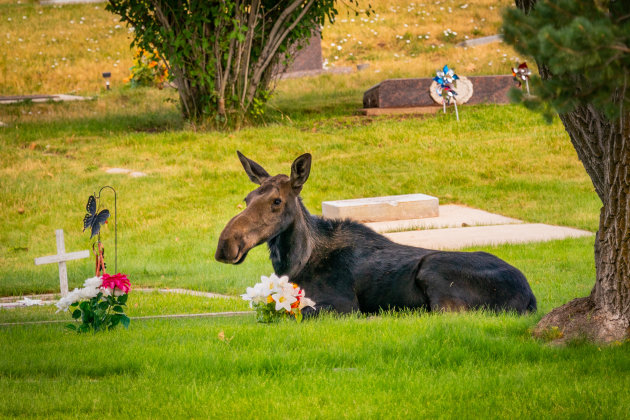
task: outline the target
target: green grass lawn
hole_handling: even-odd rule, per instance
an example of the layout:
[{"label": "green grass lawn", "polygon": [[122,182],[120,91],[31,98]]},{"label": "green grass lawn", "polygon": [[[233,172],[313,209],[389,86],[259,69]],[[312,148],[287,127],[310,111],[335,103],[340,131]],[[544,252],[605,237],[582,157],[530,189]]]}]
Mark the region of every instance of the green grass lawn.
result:
[{"label": "green grass lawn", "polygon": [[[0,359],[0,416],[75,418],[93,416],[112,418],[436,418],[625,418],[630,408],[627,390],[630,385],[628,344],[602,348],[578,342],[559,349],[533,340],[527,330],[539,316],[521,317],[478,313],[452,314],[404,314],[369,317],[328,317],[299,324],[285,322],[275,325],[256,324],[253,317],[203,319],[134,321],[129,329],[96,335],[63,334],[58,325],[0,328],[3,355]],[[229,342],[219,339],[221,331]]]},{"label": "green grass lawn", "polygon": [[[458,203],[529,221],[571,226],[596,231],[600,203],[559,121],[545,126],[540,117],[516,106],[483,106],[462,108],[462,123],[456,124],[451,113],[431,118],[389,117],[369,118],[353,116],[349,110],[360,102],[360,94],[353,93],[354,78],[335,77],[321,94],[337,105],[333,108],[320,107],[319,101],[309,102],[312,92],[305,91],[294,112],[287,100],[296,83],[292,81],[281,87],[267,124],[233,133],[194,131],[183,126],[168,98],[174,93],[122,90],[86,104],[23,105],[4,108],[11,126],[3,129],[0,151],[0,295],[57,291],[57,266],[34,266],[33,258],[54,253],[54,229],[64,228],[68,252],[90,248],[89,235],[81,232],[87,197],[103,185],[113,185],[118,193],[119,267],[136,285],[182,287],[236,295],[272,269],[263,246],[253,252],[242,266],[234,267],[216,263],[213,257],[218,236],[225,223],[239,211],[246,194],[253,189],[236,156],[236,149],[262,164],[272,173],[288,173],[292,160],[306,150],[314,155],[311,176],[301,195],[311,212],[320,213],[323,200],[422,192],[439,197],[441,204]],[[93,269],[90,260],[69,262],[70,286],[80,285]],[[144,178],[105,174],[106,167],[124,167],[148,173]],[[113,264],[113,219],[102,231],[109,263]],[[113,211],[113,197],[105,191],[103,205]],[[345,87],[350,92],[344,100],[335,97]]]},{"label": "green grass lawn", "polygon": [[[452,115],[363,117],[356,115],[364,90],[386,77],[415,77],[452,53],[452,45],[414,58],[407,66],[391,58],[395,32],[414,12],[395,3],[384,16],[386,22],[369,24],[391,37],[367,72],[281,81],[262,124],[234,132],[207,132],[187,125],[178,114],[176,92],[119,87],[83,103],[0,106],[0,120],[9,126],[0,128],[0,297],[59,291],[56,265],[34,266],[34,258],[55,253],[54,229],[64,228],[67,252],[90,248],[89,234],[81,232],[87,197],[106,184],[118,190],[118,270],[127,274],[134,286],[184,288],[237,295],[273,271],[265,247],[255,248],[241,266],[227,266],[214,261],[215,248],[221,228],[241,209],[244,196],[253,189],[235,154],[238,149],[273,173],[287,173],[294,158],[307,151],[313,154],[312,174],[301,194],[308,209],[319,214],[324,200],[422,192],[436,196],[442,204],[461,204],[525,220],[597,231],[600,203],[560,121],[546,126],[541,117],[516,106],[461,106],[459,124]],[[330,315],[301,323],[257,324],[253,317],[133,320],[129,329],[80,336],[65,330],[62,324],[0,326],[0,417],[213,418],[625,418],[630,410],[630,341],[602,348],[575,340],[562,349],[531,338],[530,330],[550,309],[590,292],[594,281],[593,237],[541,243],[478,248],[495,254],[524,271],[538,300],[538,312],[527,316],[482,313],[404,314],[338,317]],[[14,48],[18,35],[25,39],[23,50],[36,54],[50,36],[26,38],[24,30],[37,31],[37,18],[54,22],[85,16],[87,23],[101,19],[103,34],[109,33],[103,11],[90,5],[45,10],[39,17],[40,6],[30,1],[15,8],[6,0],[0,0],[0,10],[11,10],[11,21],[0,19]],[[132,291],[128,303],[130,316],[248,310],[247,304],[238,298],[228,300]],[[0,323],[71,319],[49,306],[0,310]],[[82,49],[63,69],[77,73],[84,56],[105,60],[111,51],[93,52],[84,48],[97,39],[65,33]],[[481,50],[469,49],[460,60],[480,59],[472,73],[488,73],[487,59],[498,64],[503,52],[493,46]],[[68,262],[70,288],[79,286],[93,274],[93,260]],[[488,17],[487,34],[496,26],[494,2],[474,1],[475,25]],[[109,272],[113,270],[113,218],[102,230]],[[323,46],[327,55],[352,22],[341,22]],[[104,173],[110,167],[123,167],[147,173],[142,179]],[[22,80],[37,92],[33,67],[22,77],[0,74],[0,81]],[[444,2],[458,13],[453,28],[470,26],[462,5]],[[82,88],[91,92],[103,82],[86,69]],[[112,32],[110,47],[128,54],[122,33]],[[432,25],[442,25],[440,5],[430,5]],[[102,205],[113,211],[113,197],[105,191]],[[42,89],[69,84],[43,79]],[[122,79],[128,57],[121,60],[116,77]],[[16,58],[7,53],[0,58],[0,68]]]},{"label": "green grass lawn", "polygon": [[[157,316],[179,314],[195,314],[240,311],[250,311],[248,303],[239,297],[227,298],[210,298],[180,294],[152,291],[134,291],[128,301],[126,313],[131,317]],[[70,312],[57,312],[57,307],[53,305],[36,306],[5,309],[0,309],[0,324],[43,321],[62,321],[71,322]]]},{"label": "green grass lawn", "polygon": [[[87,197],[102,185],[113,185],[118,190],[119,268],[138,286],[184,287],[236,295],[272,271],[264,246],[254,250],[242,266],[228,266],[214,262],[213,255],[221,227],[240,210],[243,197],[253,188],[234,154],[237,149],[263,164],[272,173],[287,172],[294,157],[309,150],[314,156],[313,169],[302,195],[311,212],[320,213],[322,200],[420,192],[436,195],[442,203],[460,203],[528,221],[565,225],[596,231],[599,201],[559,122],[545,126],[539,116],[515,106],[462,107],[460,125],[448,114],[429,118],[403,117],[364,118],[352,115],[360,102],[360,76],[314,78],[311,90],[298,89],[305,81],[286,81],[275,98],[266,124],[232,133],[194,131],[181,122],[167,92],[118,90],[85,104],[22,105],[2,109],[11,125],[3,130],[0,145],[0,295],[17,295],[58,290],[56,266],[33,266],[33,258],[54,252],[54,228],[64,228],[68,251],[89,248],[89,239],[80,229]],[[130,329],[82,337],[64,330],[63,323],[0,327],[0,416],[56,417],[189,418],[382,418],[449,417],[535,418],[579,417],[622,418],[629,408],[630,355],[628,342],[602,349],[579,341],[559,349],[533,339],[529,331],[547,311],[575,297],[587,295],[595,281],[592,237],[544,243],[483,247],[524,271],[538,299],[539,312],[523,317],[507,314],[386,314],[374,317],[326,317],[301,324],[258,325],[253,317],[144,320],[133,320]],[[248,309],[243,301],[132,292],[127,313],[132,316]],[[0,322],[70,319],[47,307],[0,310]],[[79,286],[93,271],[91,260],[69,262],[70,287]],[[125,167],[146,172],[144,179],[104,173],[105,167]],[[113,231],[111,223],[102,230],[111,265]],[[290,92],[300,91],[303,99],[292,105]],[[103,203],[112,210],[111,197]]]}]

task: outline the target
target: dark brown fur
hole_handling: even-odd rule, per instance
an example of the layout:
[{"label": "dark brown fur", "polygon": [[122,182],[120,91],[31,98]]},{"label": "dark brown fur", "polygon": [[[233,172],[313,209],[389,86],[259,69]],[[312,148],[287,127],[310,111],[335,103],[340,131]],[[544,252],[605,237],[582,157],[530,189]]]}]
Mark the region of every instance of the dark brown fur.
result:
[{"label": "dark brown fur", "polygon": [[401,245],[393,242],[363,225],[347,220],[332,220],[311,215],[303,205],[299,194],[310,173],[311,154],[300,155],[293,164],[290,176],[282,175],[270,176],[260,165],[239,153],[238,156],[251,181],[261,186],[248,194],[246,200],[247,208],[228,222],[220,236],[215,257],[218,261],[234,264],[242,263],[249,250],[267,241],[274,270],[279,275],[288,275],[291,281],[299,285],[317,303],[317,310],[330,309],[344,313],[355,311],[371,313],[384,309],[421,308],[428,310],[462,310],[474,308],[486,308],[497,311],[512,310],[521,313],[536,310],[536,300],[525,277],[519,270],[489,253],[477,252],[470,253],[438,251]]}]

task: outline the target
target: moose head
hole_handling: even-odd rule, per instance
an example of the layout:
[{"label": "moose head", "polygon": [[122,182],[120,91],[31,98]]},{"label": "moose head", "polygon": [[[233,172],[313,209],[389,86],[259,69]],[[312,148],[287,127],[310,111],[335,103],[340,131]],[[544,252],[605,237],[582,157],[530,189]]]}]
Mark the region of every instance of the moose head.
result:
[{"label": "moose head", "polygon": [[246,208],[230,220],[221,233],[215,255],[217,261],[230,264],[239,264],[244,261],[249,250],[274,238],[294,224],[297,217],[301,217],[299,195],[309,176],[311,164],[311,155],[307,153],[300,156],[292,163],[290,176],[281,174],[272,176],[260,165],[237,151],[238,156],[244,169],[251,181],[260,186],[248,194],[245,199]]}]

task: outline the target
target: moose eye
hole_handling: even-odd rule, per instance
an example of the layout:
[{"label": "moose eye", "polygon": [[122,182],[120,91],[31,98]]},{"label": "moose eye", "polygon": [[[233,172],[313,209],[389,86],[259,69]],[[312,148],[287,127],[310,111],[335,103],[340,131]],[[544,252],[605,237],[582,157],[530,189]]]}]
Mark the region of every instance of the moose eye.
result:
[{"label": "moose eye", "polygon": [[282,202],[283,201],[279,198],[275,198],[277,199],[274,199],[273,204],[276,205],[280,205]]}]

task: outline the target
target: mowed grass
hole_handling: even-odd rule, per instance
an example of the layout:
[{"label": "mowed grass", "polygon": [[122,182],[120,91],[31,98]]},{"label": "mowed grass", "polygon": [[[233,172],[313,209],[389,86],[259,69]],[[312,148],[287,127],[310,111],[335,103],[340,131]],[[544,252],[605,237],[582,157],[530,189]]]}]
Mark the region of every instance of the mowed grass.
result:
[{"label": "mowed grass", "polygon": [[[248,303],[239,297],[213,297],[213,298],[153,290],[135,290],[130,295],[125,312],[131,317],[137,317],[185,314],[196,314],[241,311],[250,311]],[[53,304],[49,305],[10,308],[0,308],[0,324],[11,324],[27,322],[48,321],[64,321],[68,323],[72,322],[69,312],[57,312],[57,307]]]},{"label": "mowed grass", "polygon": [[626,391],[630,385],[629,343],[604,348],[577,342],[561,348],[545,345],[532,339],[527,330],[537,315],[522,317],[479,313],[447,314],[393,314],[376,316],[326,317],[297,325],[289,321],[273,325],[256,324],[252,317],[210,319],[132,321],[130,329],[95,335],[63,334],[58,325],[0,328],[3,355],[0,359],[0,416],[15,416],[72,418],[96,415],[103,418],[404,418],[626,418],[630,406]]},{"label": "mowed grass", "polygon": [[[463,107],[460,125],[448,114],[430,118],[402,117],[365,118],[351,115],[361,97],[353,91],[358,77],[325,76],[300,92],[298,101],[290,102],[302,80],[281,85],[267,124],[233,133],[195,131],[183,125],[166,92],[118,90],[87,104],[22,105],[6,108],[11,124],[3,133],[1,147],[0,276],[3,295],[57,290],[56,266],[34,267],[33,257],[54,253],[54,228],[64,227],[69,252],[89,247],[88,236],[80,232],[86,197],[102,185],[114,185],[119,193],[119,270],[128,273],[134,285],[182,287],[237,294],[272,270],[263,247],[256,248],[242,266],[224,266],[212,260],[221,227],[242,208],[242,197],[253,188],[234,155],[237,148],[264,165],[272,173],[287,172],[294,157],[307,150],[315,155],[312,173],[302,195],[308,207],[319,213],[322,200],[420,191],[436,195],[444,203],[460,203],[528,220],[596,230],[599,202],[559,123],[542,125],[540,117],[513,106]],[[253,318],[135,320],[129,329],[82,337],[65,331],[62,324],[0,327],[0,416],[23,416],[155,418],[169,417],[254,418],[329,418],[490,417],[494,418],[579,417],[623,418],[630,404],[626,394],[630,364],[627,342],[603,348],[575,341],[567,348],[554,348],[531,338],[530,330],[544,313],[574,297],[587,295],[594,281],[593,238],[483,248],[514,264],[526,274],[539,301],[538,313],[522,317],[510,314],[384,314],[373,317],[327,317],[302,323],[256,324]],[[133,292],[128,313],[133,316],[246,309],[244,302]],[[1,322],[69,319],[48,307],[0,311]],[[92,274],[92,261],[69,262],[71,288]],[[143,179],[103,173],[106,167],[127,167],[148,173]],[[111,223],[102,229],[110,267],[114,232]],[[112,209],[112,197],[104,195],[104,205]],[[112,404],[111,389],[121,392]]]},{"label": "mowed grass", "polygon": [[[236,294],[272,269],[263,246],[255,250],[244,264],[236,267],[216,263],[213,257],[218,236],[226,222],[242,209],[244,196],[253,189],[236,156],[236,149],[264,165],[271,173],[288,173],[293,159],[305,151],[313,154],[312,174],[303,191],[304,202],[313,213],[321,213],[321,202],[326,200],[422,192],[439,197],[441,203],[459,203],[529,221],[571,226],[596,231],[599,203],[592,186],[559,122],[544,126],[539,116],[515,106],[489,106],[462,108],[462,121],[458,125],[450,114],[429,118],[365,118],[337,112],[337,117],[320,117],[301,108],[291,114],[284,104],[289,92],[279,93],[275,103],[288,118],[233,133],[182,130],[173,110],[151,110],[149,105],[133,105],[143,98],[142,91],[122,91],[84,105],[82,117],[76,116],[78,104],[23,105],[8,108],[15,116],[11,126],[4,129],[0,152],[0,277],[0,294],[11,295],[58,290],[57,266],[33,266],[34,258],[54,253],[54,229],[62,228],[66,233],[66,250],[73,251],[90,248],[89,234],[80,232],[88,196],[107,184],[118,191],[118,270],[127,273],[136,285],[179,287]],[[94,268],[91,261],[81,260],[68,263],[71,287],[81,284]],[[113,216],[102,235],[110,271],[113,264]],[[147,173],[146,177],[138,178],[104,173],[107,167],[123,167]],[[105,190],[102,205],[113,212],[113,196]],[[38,117],[52,108],[58,118]],[[159,104],[160,97],[147,92],[146,99]],[[104,114],[95,111],[110,101]],[[149,132],[153,120],[159,132]],[[308,103],[309,92],[305,92],[303,103]]]},{"label": "mowed grass", "polygon": [[134,53],[130,48],[132,34],[117,16],[105,11],[103,3],[70,5],[41,5],[35,0],[0,0],[0,45],[0,94],[31,94],[40,93],[49,94],[70,93],[82,95],[91,95],[104,90],[105,85],[102,72],[112,72],[111,81],[114,86],[122,84],[123,79],[128,76]]},{"label": "mowed grass", "polygon": [[[421,192],[437,196],[441,203],[464,204],[528,221],[563,225],[596,231],[600,204],[559,120],[545,126],[540,117],[515,106],[460,107],[461,122],[457,124],[452,113],[430,117],[358,117],[364,90],[388,77],[427,77],[444,64],[454,66],[459,74],[507,73],[516,56],[502,44],[463,50],[453,46],[466,37],[496,34],[500,9],[508,0],[431,3],[375,2],[373,22],[342,13],[334,25],[324,28],[324,56],[337,66],[369,62],[371,69],[354,74],[281,81],[262,124],[235,132],[204,132],[181,121],[174,90],[133,90],[120,86],[132,59],[126,27],[116,28],[115,17],[103,11],[103,5],[41,6],[37,2],[0,0],[0,33],[6,33],[0,58],[0,94],[74,92],[99,96],[84,103],[34,104],[0,107],[0,160],[0,296],[59,291],[56,265],[34,266],[33,258],[54,253],[54,229],[64,228],[67,252],[90,248],[89,234],[81,232],[87,197],[106,184],[118,190],[118,270],[128,274],[135,287],[181,287],[236,295],[273,271],[263,246],[254,250],[240,267],[222,265],[212,259],[219,234],[226,222],[242,209],[244,196],[253,188],[235,156],[239,149],[273,173],[288,173],[292,160],[304,151],[313,153],[313,170],[301,196],[310,211],[320,213],[323,200]],[[479,248],[497,255],[524,271],[538,299],[538,313],[527,315],[472,313],[405,313],[370,316],[326,316],[297,325],[288,321],[273,325],[258,325],[250,314],[236,318],[134,320],[129,329],[79,336],[63,329],[63,324],[0,326],[0,417],[219,418],[625,418],[630,410],[630,342],[600,348],[577,340],[560,349],[531,338],[530,330],[546,312],[575,297],[587,295],[594,283],[593,237],[543,243]],[[248,310],[244,301],[134,291],[129,297],[129,316]],[[50,306],[0,310],[0,323],[71,319]],[[71,288],[93,275],[93,260],[68,262]],[[109,272],[113,271],[113,219],[102,230]],[[142,179],[104,173],[113,166],[147,172]],[[114,89],[104,93],[100,72],[112,70]],[[106,190],[101,204],[113,211],[113,196]],[[458,34],[442,36],[447,28]]]},{"label": "mowed grass", "polygon": [[[525,273],[538,300],[539,313],[545,313],[572,298],[587,295],[592,287],[594,276],[594,264],[592,258],[593,237],[524,245],[507,245],[496,247],[475,248],[490,252],[510,262]],[[233,299],[213,298],[205,298],[167,293],[150,293],[137,291],[132,294],[128,304],[130,316],[160,315],[167,314],[212,312],[247,310],[247,305],[237,297]],[[0,309],[0,323],[7,323],[24,321],[57,320],[70,319],[67,313],[56,313],[56,307],[52,306]],[[243,284],[240,289],[235,289],[235,293],[244,293],[246,287],[258,281],[255,273],[248,278],[243,275]]]}]

